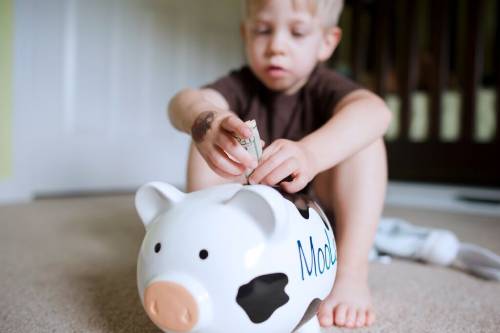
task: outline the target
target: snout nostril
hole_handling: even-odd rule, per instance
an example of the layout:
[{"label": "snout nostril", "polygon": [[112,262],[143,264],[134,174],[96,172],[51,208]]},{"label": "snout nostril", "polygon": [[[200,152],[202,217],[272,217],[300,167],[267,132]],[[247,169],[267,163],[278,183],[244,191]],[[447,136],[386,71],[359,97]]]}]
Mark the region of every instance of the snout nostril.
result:
[{"label": "snout nostril", "polygon": [[188,310],[189,309],[185,309],[183,315],[182,314],[182,319],[184,323],[189,323],[191,320],[191,316]]},{"label": "snout nostril", "polygon": [[153,315],[158,315],[159,313],[158,305],[157,301],[153,301],[153,302],[150,307],[150,310]]}]

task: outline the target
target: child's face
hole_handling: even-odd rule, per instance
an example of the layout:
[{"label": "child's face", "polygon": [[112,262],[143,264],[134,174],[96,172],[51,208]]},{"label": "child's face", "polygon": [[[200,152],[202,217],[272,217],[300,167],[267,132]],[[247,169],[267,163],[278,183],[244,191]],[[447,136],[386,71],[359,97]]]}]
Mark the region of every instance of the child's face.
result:
[{"label": "child's face", "polygon": [[320,17],[311,12],[308,1],[273,0],[255,1],[250,4],[247,17],[242,26],[242,31],[245,42],[247,56],[249,65],[255,74],[269,89],[291,94],[299,90],[307,81],[310,74],[318,62],[328,60],[340,39],[340,31],[337,27],[324,28]]}]

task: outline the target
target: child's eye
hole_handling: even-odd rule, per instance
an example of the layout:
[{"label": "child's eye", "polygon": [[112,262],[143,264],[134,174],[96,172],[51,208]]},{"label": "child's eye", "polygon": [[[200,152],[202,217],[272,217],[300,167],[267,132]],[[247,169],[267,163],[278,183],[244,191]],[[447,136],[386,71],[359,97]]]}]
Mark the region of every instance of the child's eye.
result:
[{"label": "child's eye", "polygon": [[267,28],[255,28],[254,30],[253,28],[253,33],[257,35],[265,35],[270,34],[271,30]]},{"label": "child's eye", "polygon": [[307,35],[307,31],[303,30],[292,30],[292,36],[295,37],[299,38],[301,37],[305,37]]},{"label": "child's eye", "polygon": [[272,30],[270,25],[261,23],[258,23],[251,25],[251,31],[253,34],[260,35],[267,34],[271,33]]}]

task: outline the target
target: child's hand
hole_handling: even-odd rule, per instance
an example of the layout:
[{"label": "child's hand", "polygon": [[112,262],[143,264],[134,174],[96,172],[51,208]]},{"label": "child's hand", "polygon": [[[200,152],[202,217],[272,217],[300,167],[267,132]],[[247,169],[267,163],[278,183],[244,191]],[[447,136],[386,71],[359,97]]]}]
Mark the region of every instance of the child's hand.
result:
[{"label": "child's hand", "polygon": [[232,113],[227,112],[205,111],[198,116],[192,125],[191,132],[192,137],[200,153],[213,171],[224,178],[235,179],[239,178],[247,168],[256,168],[257,162],[238,142],[234,136],[238,136],[242,138],[246,138],[251,137],[252,133],[242,120]]},{"label": "child's hand", "polygon": [[[301,143],[283,139],[280,139],[275,141],[263,151],[262,159],[259,165],[250,176],[249,181],[252,184],[264,184],[272,186],[279,184],[287,193],[294,193],[302,189],[312,180],[316,173],[311,162],[312,158],[309,152]],[[294,179],[282,181],[290,176]]]}]

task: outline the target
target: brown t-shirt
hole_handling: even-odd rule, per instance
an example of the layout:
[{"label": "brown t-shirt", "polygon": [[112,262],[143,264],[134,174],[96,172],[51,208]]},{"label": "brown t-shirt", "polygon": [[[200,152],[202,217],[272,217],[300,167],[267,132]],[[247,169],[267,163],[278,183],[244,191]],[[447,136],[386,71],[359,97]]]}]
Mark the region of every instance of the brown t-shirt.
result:
[{"label": "brown t-shirt", "polygon": [[319,128],[329,120],[337,103],[345,96],[351,92],[362,87],[323,65],[319,65],[314,70],[305,86],[294,94],[290,95],[272,91],[263,85],[247,66],[231,72],[226,76],[221,78],[215,82],[204,86],[220,92],[227,101],[231,110],[237,114],[243,121],[256,119],[260,136],[268,145],[278,138],[282,138],[296,141]]}]

